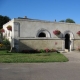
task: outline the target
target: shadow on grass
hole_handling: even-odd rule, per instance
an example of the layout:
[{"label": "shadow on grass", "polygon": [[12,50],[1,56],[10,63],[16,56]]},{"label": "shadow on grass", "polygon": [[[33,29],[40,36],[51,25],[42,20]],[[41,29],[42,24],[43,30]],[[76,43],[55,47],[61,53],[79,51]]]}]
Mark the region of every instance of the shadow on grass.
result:
[{"label": "shadow on grass", "polygon": [[50,56],[52,54],[50,53],[43,53],[45,54],[40,53],[40,54],[35,55],[38,56]]},{"label": "shadow on grass", "polygon": [[5,54],[1,53],[0,54],[1,55],[13,55],[10,53],[3,53]]},{"label": "shadow on grass", "polygon": [[12,55],[12,53],[8,53],[8,50],[0,50],[0,55]]}]

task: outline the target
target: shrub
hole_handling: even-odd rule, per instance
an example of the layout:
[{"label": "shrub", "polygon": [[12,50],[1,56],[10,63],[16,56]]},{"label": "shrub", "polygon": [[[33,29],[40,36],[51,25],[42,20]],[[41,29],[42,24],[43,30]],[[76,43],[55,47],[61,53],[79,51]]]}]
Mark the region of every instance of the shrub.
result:
[{"label": "shrub", "polygon": [[11,48],[10,43],[8,39],[4,39],[2,42],[3,45],[5,45],[6,49],[10,50],[10,46]]},{"label": "shrub", "polygon": [[0,49],[6,49],[5,45],[1,43],[0,44]]},{"label": "shrub", "polygon": [[35,49],[35,53],[39,53],[41,52],[37,49]]},{"label": "shrub", "polygon": [[0,29],[0,33],[2,33],[6,31],[4,29]]},{"label": "shrub", "polygon": [[50,51],[47,47],[47,49],[45,49],[45,52],[49,52]]},{"label": "shrub", "polygon": [[0,46],[1,47],[5,46],[1,43]]},{"label": "shrub", "polygon": [[2,43],[5,45],[10,45],[10,43],[8,39],[4,39]]},{"label": "shrub", "polygon": [[46,51],[42,49],[41,48],[40,52],[43,53]]},{"label": "shrub", "polygon": [[23,50],[20,52],[25,53],[29,53],[29,50]]},{"label": "shrub", "polygon": [[52,52],[59,52],[57,50],[53,49],[49,50],[51,49],[45,48],[47,49],[43,49],[37,50],[39,49],[31,50],[27,50],[27,49],[20,51],[23,53],[43,53],[47,52],[45,53]]},{"label": "shrub", "polygon": [[41,52],[37,49],[33,50],[29,50],[26,49],[21,51],[23,53],[39,53]]},{"label": "shrub", "polygon": [[57,52],[57,50],[55,49],[51,49],[50,52]]}]

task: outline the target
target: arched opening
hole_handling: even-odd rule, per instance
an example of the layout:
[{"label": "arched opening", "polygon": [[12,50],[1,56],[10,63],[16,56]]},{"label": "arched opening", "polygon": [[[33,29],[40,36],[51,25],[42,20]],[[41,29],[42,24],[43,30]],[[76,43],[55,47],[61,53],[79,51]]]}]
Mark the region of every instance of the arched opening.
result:
[{"label": "arched opening", "polygon": [[69,52],[70,48],[70,34],[66,34],[65,37],[65,49],[68,49]]},{"label": "arched opening", "polygon": [[70,51],[74,50],[74,41],[75,37],[73,33],[74,32],[72,32],[68,30],[66,30],[65,32],[64,30],[63,37],[65,38],[63,42],[63,47],[64,51],[66,48],[69,52]]},{"label": "arched opening", "polygon": [[40,37],[46,37],[46,34],[42,32],[37,36]]},{"label": "arched opening", "polygon": [[36,37],[41,37],[50,38],[51,36],[50,32],[48,30],[41,28],[43,29],[39,29],[36,34]]}]

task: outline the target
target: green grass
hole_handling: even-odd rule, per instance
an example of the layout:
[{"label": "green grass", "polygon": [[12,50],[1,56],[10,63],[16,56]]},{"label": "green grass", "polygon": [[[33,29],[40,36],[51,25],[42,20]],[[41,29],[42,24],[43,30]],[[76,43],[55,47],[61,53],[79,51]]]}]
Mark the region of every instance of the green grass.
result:
[{"label": "green grass", "polygon": [[0,51],[0,63],[29,63],[38,62],[36,63],[41,62],[65,62],[69,60],[63,55],[59,53],[33,53],[35,54],[31,53],[32,54],[28,53],[30,54],[24,53],[26,54],[22,53],[8,53],[5,51]]}]

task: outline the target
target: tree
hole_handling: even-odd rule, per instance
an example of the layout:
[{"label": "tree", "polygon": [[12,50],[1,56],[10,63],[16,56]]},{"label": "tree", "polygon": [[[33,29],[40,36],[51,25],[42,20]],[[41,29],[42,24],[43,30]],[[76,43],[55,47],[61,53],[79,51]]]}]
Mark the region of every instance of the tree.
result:
[{"label": "tree", "polygon": [[75,23],[75,21],[69,18],[65,20],[65,22],[70,23]]},{"label": "tree", "polygon": [[0,30],[3,26],[3,25],[9,21],[10,21],[10,18],[8,16],[4,16],[0,15]]},{"label": "tree", "polygon": [[65,22],[65,20],[61,20],[58,22]]},{"label": "tree", "polygon": [[61,20],[58,22],[62,22],[71,23],[75,23],[75,21],[69,18],[65,20]]}]

